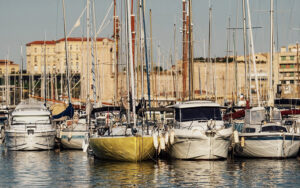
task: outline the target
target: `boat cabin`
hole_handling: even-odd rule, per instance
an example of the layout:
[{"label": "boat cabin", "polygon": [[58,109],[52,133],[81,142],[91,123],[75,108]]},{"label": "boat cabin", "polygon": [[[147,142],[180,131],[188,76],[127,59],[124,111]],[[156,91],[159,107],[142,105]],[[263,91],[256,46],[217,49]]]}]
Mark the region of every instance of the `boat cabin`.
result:
[{"label": "boat cabin", "polygon": [[204,121],[215,120],[222,121],[221,108],[222,107],[218,104],[210,101],[189,101],[187,102],[179,103],[172,106],[175,110],[175,120],[178,122],[199,121]]}]

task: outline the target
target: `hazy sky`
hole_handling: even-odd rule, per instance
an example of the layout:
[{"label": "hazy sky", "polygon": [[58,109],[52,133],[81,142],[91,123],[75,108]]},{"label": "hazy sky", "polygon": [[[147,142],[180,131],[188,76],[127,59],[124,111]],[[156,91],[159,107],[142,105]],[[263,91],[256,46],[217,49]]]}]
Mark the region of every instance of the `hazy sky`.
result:
[{"label": "hazy sky", "polygon": [[[62,0],[0,0],[0,59],[5,59],[7,56],[16,63],[20,63],[20,49],[22,45],[25,54],[25,44],[36,40],[44,40],[46,34],[46,40],[55,40],[63,38],[63,25]],[[169,57],[170,50],[173,53],[174,37],[174,24],[176,24],[176,45],[178,53],[177,58],[181,58],[181,35],[180,31],[182,23],[182,0],[146,0],[146,16],[147,22],[146,29],[149,36],[149,9],[152,9],[154,51],[156,56],[157,47],[160,43],[162,56]],[[231,27],[242,27],[242,0],[212,0],[212,46],[211,50],[212,56],[224,56],[226,49],[228,17],[231,21]],[[276,46],[286,45],[300,41],[300,0],[274,0],[275,10],[275,21],[274,28]],[[264,52],[269,51],[269,25],[270,19],[269,15],[270,5],[270,0],[249,0],[253,26],[260,26],[264,28],[254,30],[254,44],[256,52]],[[193,0],[193,24],[194,22],[195,57],[207,54],[208,28],[208,14],[209,0]],[[66,5],[67,31],[71,29],[85,6],[86,0],[65,0]],[[112,0],[95,0],[97,27],[100,25]],[[80,37],[86,33],[85,15],[81,20],[81,26],[76,29],[72,34],[72,36]],[[112,22],[110,22],[98,37],[111,37],[112,33]],[[243,54],[242,41],[242,30],[238,30],[237,41],[239,54]],[[121,0],[117,0],[118,12],[118,16],[122,13]],[[112,11],[109,16],[109,20],[112,20]],[[232,46],[232,30],[230,36]]]}]

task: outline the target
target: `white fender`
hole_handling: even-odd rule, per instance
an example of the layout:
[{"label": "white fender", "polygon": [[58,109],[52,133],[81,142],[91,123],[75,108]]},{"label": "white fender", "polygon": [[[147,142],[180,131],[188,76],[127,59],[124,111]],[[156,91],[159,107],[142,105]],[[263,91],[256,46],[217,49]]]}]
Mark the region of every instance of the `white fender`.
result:
[{"label": "white fender", "polygon": [[161,133],[159,137],[160,137],[160,148],[163,150],[165,150],[165,140],[163,135]]},{"label": "white fender", "polygon": [[157,132],[154,132],[153,135],[153,142],[155,149],[158,149],[158,137]]},{"label": "white fender", "polygon": [[165,134],[165,139],[164,137],[165,141],[166,146],[167,145],[169,141],[169,133],[167,131]]},{"label": "white fender", "polygon": [[87,133],[86,132],[82,145],[83,152],[86,152],[89,145],[89,138]]},{"label": "white fender", "polygon": [[238,132],[236,129],[233,133],[234,137],[234,143],[239,143],[239,137]]},{"label": "white fender", "polygon": [[174,142],[175,133],[174,130],[171,130],[170,133],[170,144],[172,145]]},{"label": "white fender", "polygon": [[69,132],[68,135],[68,139],[71,139],[72,137],[72,132]]}]

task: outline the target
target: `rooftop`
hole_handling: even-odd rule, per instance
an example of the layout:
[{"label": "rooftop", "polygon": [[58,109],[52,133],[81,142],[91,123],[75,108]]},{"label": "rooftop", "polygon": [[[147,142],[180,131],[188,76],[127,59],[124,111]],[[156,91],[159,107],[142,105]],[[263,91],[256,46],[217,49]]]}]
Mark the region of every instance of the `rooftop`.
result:
[{"label": "rooftop", "polygon": [[[43,44],[51,45],[55,45],[55,44],[60,42],[65,41],[65,38],[61,38],[61,39],[54,41],[56,40],[46,41],[34,41],[26,44],[26,46],[35,45],[45,45]],[[71,37],[66,39],[68,40],[66,41],[87,41],[87,40],[86,36],[85,38],[77,37]],[[107,39],[109,41],[113,41],[112,39],[106,38],[97,38],[97,41],[104,41],[102,40]],[[91,41],[91,38],[90,39]]]}]

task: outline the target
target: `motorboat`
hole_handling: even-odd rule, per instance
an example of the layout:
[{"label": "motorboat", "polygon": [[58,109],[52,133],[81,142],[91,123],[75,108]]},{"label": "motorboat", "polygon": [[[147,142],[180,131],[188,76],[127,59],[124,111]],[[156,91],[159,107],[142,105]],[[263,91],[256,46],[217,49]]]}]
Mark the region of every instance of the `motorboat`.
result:
[{"label": "motorboat", "polygon": [[46,150],[53,149],[55,145],[55,141],[56,131],[55,127],[52,123],[51,118],[51,114],[47,107],[41,102],[34,100],[31,99],[23,101],[17,105],[15,109],[11,114],[9,120],[9,124],[5,132],[5,143],[6,147],[10,150]]}]

